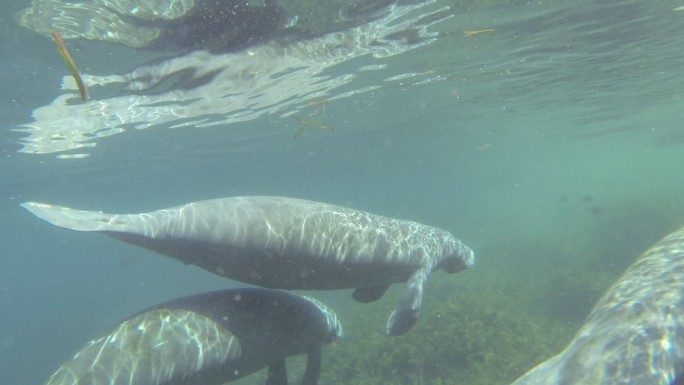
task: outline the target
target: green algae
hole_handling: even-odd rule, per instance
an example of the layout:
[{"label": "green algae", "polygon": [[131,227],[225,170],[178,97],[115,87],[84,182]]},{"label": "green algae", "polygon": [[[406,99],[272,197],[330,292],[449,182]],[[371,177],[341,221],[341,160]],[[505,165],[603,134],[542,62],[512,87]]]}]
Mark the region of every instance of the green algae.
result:
[{"label": "green algae", "polygon": [[347,339],[326,350],[326,367],[322,378],[327,383],[352,383],[361,385],[390,384],[406,385],[435,384],[482,384],[492,385],[509,383],[539,362],[560,351],[571,338],[577,326],[564,321],[551,319],[531,314],[527,308],[514,300],[509,290],[476,288],[466,289],[459,287],[457,291],[447,299],[431,305],[429,310],[421,315],[418,325],[407,335],[396,338],[387,337],[378,332],[376,325],[382,325],[388,309],[380,311],[376,308],[357,312],[345,325],[348,335]]}]

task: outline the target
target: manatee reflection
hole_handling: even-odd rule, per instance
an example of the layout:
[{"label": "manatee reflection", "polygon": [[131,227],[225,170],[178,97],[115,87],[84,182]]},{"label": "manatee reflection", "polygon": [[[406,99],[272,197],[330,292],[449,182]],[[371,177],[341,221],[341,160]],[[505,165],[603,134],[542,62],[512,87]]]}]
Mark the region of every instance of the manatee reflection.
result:
[{"label": "manatee reflection", "polygon": [[[366,84],[355,87],[349,86],[359,71],[386,70],[386,66],[369,67],[364,63],[343,73],[326,71],[336,65],[359,57],[384,58],[402,54],[432,42],[439,36],[429,28],[452,15],[450,7],[434,7],[435,0],[409,5],[371,9],[359,13],[384,16],[364,24],[315,38],[299,40],[273,40],[233,52],[221,53],[199,50],[137,68],[123,75],[82,75],[94,99],[84,105],[73,101],[78,96],[74,82],[69,76],[64,76],[63,87],[68,92],[58,96],[52,103],[34,110],[32,114],[33,121],[18,128],[27,135],[21,139],[21,152],[37,154],[71,152],[58,157],[80,158],[87,156],[97,140],[134,129],[224,126],[234,123],[248,121],[264,116],[286,117],[296,114],[312,100],[323,99],[329,102],[375,90],[379,84]],[[122,29],[109,33],[102,30],[99,19],[93,19],[90,29],[79,31],[81,37],[106,36],[108,41],[138,46],[150,45],[163,34],[150,26],[136,27],[134,37],[123,38],[123,31],[130,33],[130,14],[149,19],[151,25],[191,14],[191,2],[169,2],[175,6],[157,14],[151,8],[139,7],[116,9],[117,20],[111,22]],[[26,11],[22,20],[27,26],[32,18],[54,16],[54,24],[65,28],[74,25],[74,19],[47,7],[37,14]],[[87,5],[65,5],[75,15],[91,14],[101,1]],[[49,0],[35,0],[31,9],[46,5]],[[66,38],[73,37],[74,31],[66,29],[61,35]],[[292,132],[282,132],[284,141],[290,141]],[[294,28],[300,25],[307,26],[301,15]],[[267,137],[280,133],[249,133]],[[347,9],[342,15],[349,17],[354,13]],[[97,95],[116,95],[104,98]],[[338,91],[344,84],[345,92]]]},{"label": "manatee reflection", "polygon": [[18,14],[19,24],[48,37],[56,29],[67,39],[102,40],[138,49],[171,50],[201,49],[216,52],[223,52],[255,45],[276,38],[309,38],[359,25],[388,14],[395,0],[353,1],[347,0],[332,0],[324,2],[314,2],[298,0],[266,0],[256,1],[234,0],[182,0],[178,1],[158,0],[135,1],[131,0],[99,0],[79,2],[71,2],[63,0],[33,0],[30,6]]}]

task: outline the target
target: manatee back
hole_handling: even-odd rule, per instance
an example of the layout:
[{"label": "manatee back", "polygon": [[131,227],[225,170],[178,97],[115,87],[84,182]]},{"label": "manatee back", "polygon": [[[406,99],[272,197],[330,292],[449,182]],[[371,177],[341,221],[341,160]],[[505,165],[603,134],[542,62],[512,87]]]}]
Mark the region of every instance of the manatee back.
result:
[{"label": "manatee back", "polygon": [[676,380],[681,378],[684,371],[684,227],[664,238],[644,253],[604,295],[595,306],[571,343],[562,353],[534,368],[516,381],[513,385],[621,385],[674,384]]},{"label": "manatee back", "polygon": [[235,335],[241,343],[243,354],[271,355],[278,357],[307,353],[313,346],[332,341],[341,330],[335,313],[317,301],[282,291],[258,288],[241,288],[223,290],[199,294],[174,300],[155,306],[155,308],[184,309],[209,317]]},{"label": "manatee back", "polygon": [[212,383],[206,374],[237,360],[241,354],[240,345],[236,337],[228,330],[220,326],[213,320],[200,314],[177,309],[165,309],[161,308],[141,313],[121,323],[104,336],[91,341],[70,360],[63,364],[50,378],[46,385],[157,385],[186,384],[185,380],[200,379],[207,385]]}]

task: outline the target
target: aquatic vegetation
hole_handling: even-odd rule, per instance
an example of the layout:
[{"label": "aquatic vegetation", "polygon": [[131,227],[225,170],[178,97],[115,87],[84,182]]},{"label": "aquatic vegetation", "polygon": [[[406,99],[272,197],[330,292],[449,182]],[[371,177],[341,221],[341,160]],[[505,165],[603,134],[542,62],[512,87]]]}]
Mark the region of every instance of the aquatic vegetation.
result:
[{"label": "aquatic vegetation", "polygon": [[581,324],[604,292],[614,281],[619,273],[613,273],[592,269],[590,264],[580,263],[580,264],[552,270],[548,274],[539,277],[539,281],[536,286],[536,290],[529,294],[531,302],[531,311],[546,317],[568,321],[574,323]]},{"label": "aquatic vegetation", "polygon": [[87,101],[89,98],[89,96],[87,88],[73,59],[70,55],[62,38],[59,32],[55,30],[52,34],[54,40],[58,50],[61,56],[75,81],[79,91],[81,97],[83,101]]},{"label": "aquatic vegetation", "polygon": [[330,351],[326,358],[326,369],[322,377],[329,383],[352,383],[361,385],[390,384],[406,385],[435,384],[485,384],[490,385],[510,383],[528,369],[562,348],[573,335],[575,326],[560,320],[554,320],[531,314],[526,307],[511,297],[510,290],[474,288],[465,290],[460,287],[448,298],[435,306],[435,300],[414,330],[403,337],[390,339],[365,326],[379,322],[374,315],[385,313],[376,309],[360,311],[345,323],[349,337]]},{"label": "aquatic vegetation", "polygon": [[303,119],[297,119],[302,124],[297,131],[292,139],[293,140],[297,139],[307,128],[312,127],[320,129],[326,131],[331,132],[335,132],[335,128],[324,125],[319,122],[327,118],[327,117],[324,105],[320,110],[317,110],[310,115],[310,118],[305,120]]},{"label": "aquatic vegetation", "polygon": [[494,32],[494,29],[488,28],[490,29],[474,30],[470,30],[464,31],[464,34],[466,37],[470,37],[482,34]]}]

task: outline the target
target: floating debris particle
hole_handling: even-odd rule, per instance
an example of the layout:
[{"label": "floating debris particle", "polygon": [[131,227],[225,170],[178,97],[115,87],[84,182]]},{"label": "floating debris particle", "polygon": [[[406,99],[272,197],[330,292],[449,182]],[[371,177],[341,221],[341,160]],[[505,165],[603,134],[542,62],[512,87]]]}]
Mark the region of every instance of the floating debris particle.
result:
[{"label": "floating debris particle", "polygon": [[487,33],[494,32],[494,29],[484,29],[482,30],[472,30],[464,31],[464,35],[467,37],[470,37],[475,36],[481,34]]}]

